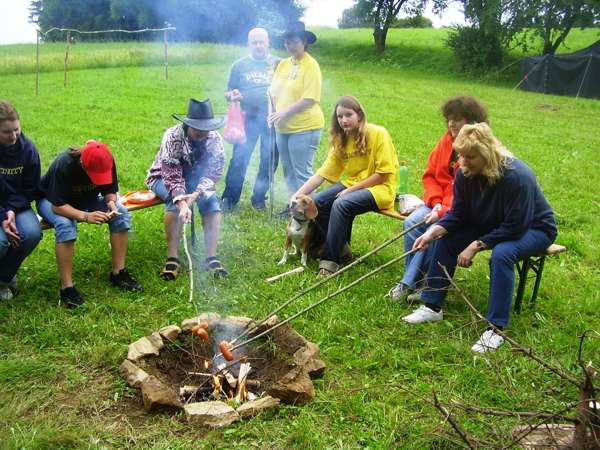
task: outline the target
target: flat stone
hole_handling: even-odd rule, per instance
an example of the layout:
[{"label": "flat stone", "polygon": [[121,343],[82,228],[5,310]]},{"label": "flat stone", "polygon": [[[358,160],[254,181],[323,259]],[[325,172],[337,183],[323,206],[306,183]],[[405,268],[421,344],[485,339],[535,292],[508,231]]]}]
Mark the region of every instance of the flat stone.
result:
[{"label": "flat stone", "polygon": [[160,336],[168,341],[172,342],[176,340],[181,332],[182,331],[180,327],[176,325],[171,325],[161,328],[159,331]]},{"label": "flat stone", "polygon": [[136,388],[140,388],[144,380],[150,375],[127,359],[125,359],[122,363],[119,368],[119,373],[126,381],[129,386]]},{"label": "flat stone", "polygon": [[153,411],[163,409],[177,409],[181,408],[181,404],[177,395],[173,389],[166,386],[157,378],[151,375],[150,375],[141,384],[142,395],[145,411]]},{"label": "flat stone", "polygon": [[164,346],[164,343],[161,336],[158,332],[154,332],[149,336],[147,337],[148,339],[157,350],[161,350]]},{"label": "flat stone", "polygon": [[196,325],[200,322],[208,322],[210,327],[213,322],[217,321],[222,317],[216,313],[203,313],[197,317],[183,320],[181,324],[181,330],[186,332],[191,331],[192,327]]},{"label": "flat stone", "polygon": [[302,367],[307,371],[311,378],[319,378],[323,376],[326,366],[322,360],[318,358],[320,351],[319,347],[315,344],[311,342],[307,342],[306,345],[297,350],[294,354],[293,357],[296,366]]},{"label": "flat stone", "polygon": [[300,348],[305,346],[308,341],[287,324],[285,324],[272,332],[272,338],[276,345],[283,351],[290,354],[294,353]]},{"label": "flat stone", "polygon": [[149,355],[159,355],[159,349],[154,344],[148,337],[143,337],[129,345],[127,359],[133,362],[137,361],[142,358]]},{"label": "flat stone", "polygon": [[197,402],[184,405],[184,409],[188,422],[195,423],[214,428],[219,428],[227,426],[236,421],[240,420],[240,415],[230,406],[225,403],[217,401],[208,401],[206,402]]},{"label": "flat stone", "polygon": [[268,394],[279,399],[286,404],[303,405],[313,400],[315,396],[315,391],[309,374],[303,368],[297,367],[286,374],[268,389]]},{"label": "flat stone", "polygon": [[280,399],[272,397],[268,395],[255,400],[249,401],[244,403],[236,410],[243,419],[252,417],[269,410],[278,409],[280,405]]}]

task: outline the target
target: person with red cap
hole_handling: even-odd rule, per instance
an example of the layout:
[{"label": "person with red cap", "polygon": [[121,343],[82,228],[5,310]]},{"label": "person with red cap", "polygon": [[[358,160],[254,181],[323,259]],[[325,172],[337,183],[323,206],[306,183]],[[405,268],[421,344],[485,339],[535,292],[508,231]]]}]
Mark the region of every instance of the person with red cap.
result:
[{"label": "person with red cap", "polygon": [[113,156],[106,144],[91,139],[81,148],[69,148],[57,156],[42,179],[41,184],[45,197],[38,202],[38,213],[55,228],[56,255],[60,278],[60,299],[68,307],[77,307],[84,303],[84,298],[74,286],[72,276],[73,261],[78,221],[98,225],[108,223],[112,253],[112,271],[109,278],[113,285],[127,291],[141,291],[143,286],[128,273],[125,266],[128,243],[128,232],[131,227],[131,216],[127,209],[117,200],[118,183],[116,167]]}]

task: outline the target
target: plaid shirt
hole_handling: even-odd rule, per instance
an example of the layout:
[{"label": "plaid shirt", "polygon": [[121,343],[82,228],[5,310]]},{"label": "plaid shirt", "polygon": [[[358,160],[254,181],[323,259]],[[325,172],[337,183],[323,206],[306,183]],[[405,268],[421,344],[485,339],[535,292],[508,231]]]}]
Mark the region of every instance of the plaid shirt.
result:
[{"label": "plaid shirt", "polygon": [[149,188],[157,179],[162,179],[172,199],[176,201],[178,197],[187,193],[184,172],[192,166],[200,166],[201,174],[197,185],[194,190],[202,195],[215,189],[215,185],[223,174],[224,162],[225,157],[222,136],[216,131],[211,131],[205,141],[205,148],[199,156],[194,157],[194,145],[184,134],[183,125],[179,124],[168,129],[164,134],[160,148],[147,175],[146,184]]}]

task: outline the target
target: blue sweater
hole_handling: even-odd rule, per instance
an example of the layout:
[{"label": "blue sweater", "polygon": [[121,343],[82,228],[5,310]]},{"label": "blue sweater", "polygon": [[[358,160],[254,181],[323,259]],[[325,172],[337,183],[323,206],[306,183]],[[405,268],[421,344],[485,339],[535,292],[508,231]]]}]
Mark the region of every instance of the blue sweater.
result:
[{"label": "blue sweater", "polygon": [[500,242],[520,239],[528,229],[542,230],[553,240],[558,234],[553,212],[542,192],[531,169],[518,159],[511,159],[500,180],[491,187],[483,176],[465,177],[461,170],[458,171],[454,183],[454,195],[452,207],[437,224],[451,233],[464,227],[473,227],[480,231],[480,239],[490,249]]},{"label": "blue sweater", "polygon": [[21,133],[15,144],[10,146],[0,146],[0,221],[6,220],[8,211],[12,210],[16,213],[30,208],[30,202],[39,197],[40,169],[40,160],[38,152],[35,146],[25,135]]}]

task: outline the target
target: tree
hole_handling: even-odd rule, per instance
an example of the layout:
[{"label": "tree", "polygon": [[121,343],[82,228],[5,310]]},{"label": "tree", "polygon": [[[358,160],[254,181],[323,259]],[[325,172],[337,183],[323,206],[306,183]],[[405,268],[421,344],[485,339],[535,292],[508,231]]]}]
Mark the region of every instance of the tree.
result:
[{"label": "tree", "polygon": [[[375,48],[380,53],[385,51],[387,35],[389,29],[397,18],[401,11],[414,15],[420,14],[424,7],[426,0],[355,0],[357,4],[343,12],[342,17],[343,22],[351,24],[354,21],[361,24],[361,17],[363,24],[372,24]],[[346,18],[343,17],[346,13]]]},{"label": "tree", "polygon": [[543,54],[554,54],[574,27],[593,27],[600,19],[600,0],[519,0],[512,3],[508,12],[507,27],[511,35],[516,37],[516,44],[527,50],[531,41],[536,37],[540,37],[543,42]]}]

